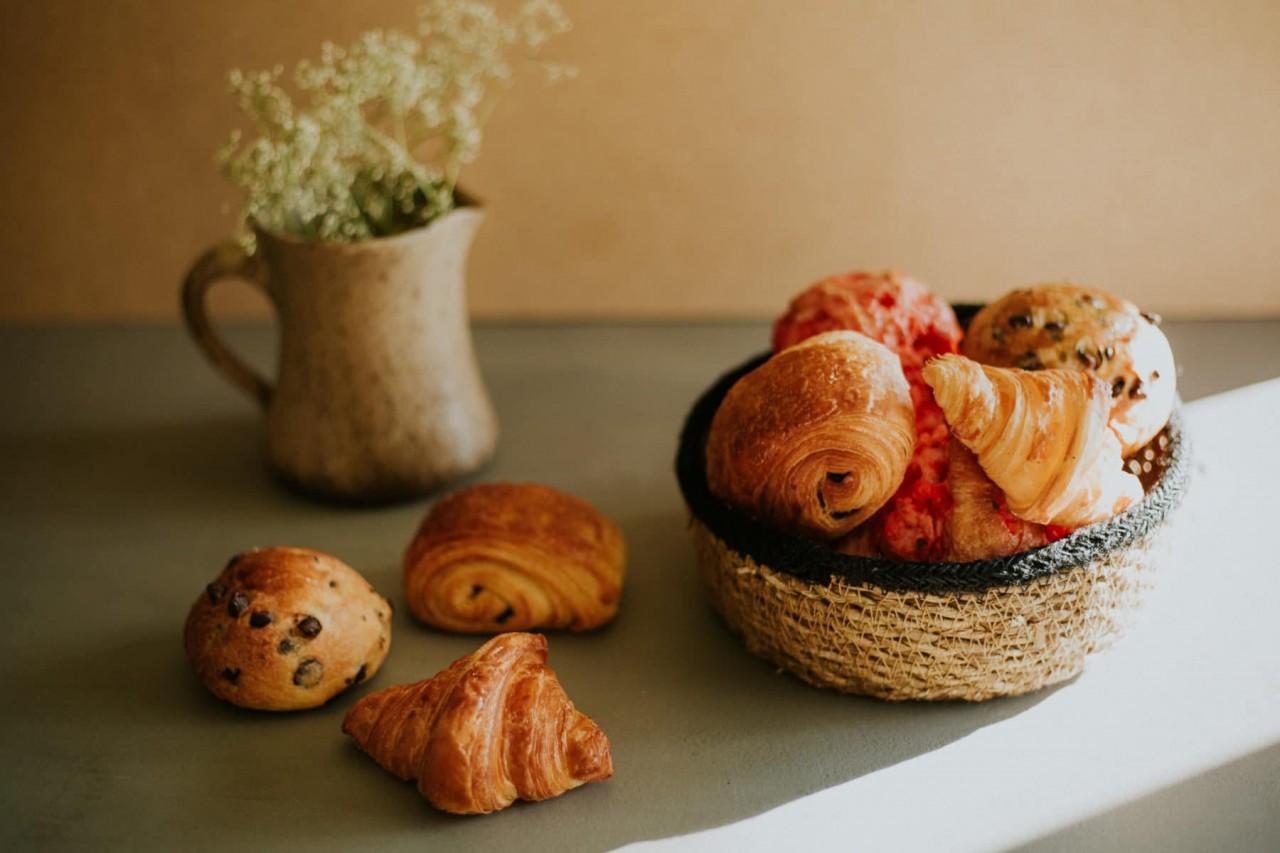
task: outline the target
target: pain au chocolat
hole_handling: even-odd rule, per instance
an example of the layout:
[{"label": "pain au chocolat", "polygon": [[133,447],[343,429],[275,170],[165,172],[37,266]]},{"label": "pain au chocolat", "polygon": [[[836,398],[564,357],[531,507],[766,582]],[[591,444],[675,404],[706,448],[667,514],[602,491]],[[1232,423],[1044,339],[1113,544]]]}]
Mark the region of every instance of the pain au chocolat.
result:
[{"label": "pain au chocolat", "polygon": [[915,441],[914,409],[900,359],[885,346],[853,331],[829,331],[781,351],[737,382],[728,392],[716,413],[707,436],[706,467],[709,488],[717,497],[769,526],[823,540],[834,540],[848,533],[876,512],[895,492],[911,459]]},{"label": "pain au chocolat", "polygon": [[625,542],[619,526],[582,499],[540,484],[488,483],[461,489],[441,499],[426,515],[404,556],[404,589],[412,616],[429,625],[454,632],[485,633],[539,629],[593,630],[609,622],[618,611],[625,568]]}]

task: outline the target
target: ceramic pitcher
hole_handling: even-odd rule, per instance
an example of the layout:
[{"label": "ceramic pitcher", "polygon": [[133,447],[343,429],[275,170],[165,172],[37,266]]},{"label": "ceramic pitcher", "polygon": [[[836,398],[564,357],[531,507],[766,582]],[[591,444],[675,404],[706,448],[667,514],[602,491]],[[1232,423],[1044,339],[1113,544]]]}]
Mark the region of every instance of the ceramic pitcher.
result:
[{"label": "ceramic pitcher", "polygon": [[[315,243],[258,230],[256,251],[250,255],[233,242],[216,247],[197,260],[183,284],[183,307],[187,328],[214,365],[267,411],[267,454],[272,467],[290,483],[318,496],[360,502],[390,501],[424,494],[483,465],[495,452],[497,419],[476,363],[466,311],[464,272],[467,253],[484,214],[475,206],[463,206],[424,227],[396,236],[352,243]],[[278,370],[274,385],[235,355],[215,332],[206,313],[206,294],[213,284],[232,275],[259,285],[275,308],[280,329]]]}]

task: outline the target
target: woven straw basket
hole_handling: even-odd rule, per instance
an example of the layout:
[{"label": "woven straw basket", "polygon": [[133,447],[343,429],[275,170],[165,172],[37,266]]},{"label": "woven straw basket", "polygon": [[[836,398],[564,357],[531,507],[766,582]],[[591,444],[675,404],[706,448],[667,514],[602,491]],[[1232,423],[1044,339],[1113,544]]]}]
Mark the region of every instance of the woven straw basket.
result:
[{"label": "woven straw basket", "polygon": [[732,384],[768,357],[763,355],[725,375],[696,402],[685,424],[676,462],[678,480],[691,515],[691,530],[703,579],[714,606],[750,651],[816,686],[894,700],[984,699],[1025,693],[1069,679],[1081,671],[1089,657],[1107,648],[1123,631],[1151,583],[1173,512],[1185,492],[1189,466],[1178,407],[1166,429],[1133,459],[1147,492],[1143,501],[1109,521],[1084,528],[1048,546],[1004,558],[967,563],[917,563],[842,555],[811,541],[764,528],[716,499],[708,490],[705,473],[705,438],[715,411]]}]

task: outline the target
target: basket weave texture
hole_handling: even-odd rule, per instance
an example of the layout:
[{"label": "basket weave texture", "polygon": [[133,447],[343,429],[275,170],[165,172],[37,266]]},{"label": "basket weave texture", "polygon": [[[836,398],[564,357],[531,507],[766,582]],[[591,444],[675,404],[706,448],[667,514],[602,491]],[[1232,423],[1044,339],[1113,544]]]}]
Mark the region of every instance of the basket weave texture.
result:
[{"label": "basket weave texture", "polygon": [[1143,501],[1109,521],[1084,528],[1051,545],[1009,557],[965,563],[917,563],[843,555],[803,538],[767,529],[710,495],[705,476],[705,434],[720,400],[736,380],[764,360],[761,356],[727,374],[695,404],[681,437],[676,472],[691,515],[690,527],[704,584],[717,611],[752,652],[816,686],[894,700],[984,699],[1029,692],[1077,676],[1090,656],[1108,648],[1126,629],[1152,583],[1153,572],[1167,546],[1169,524],[1187,486],[1188,454],[1177,409],[1167,428],[1136,458],[1147,493]]}]

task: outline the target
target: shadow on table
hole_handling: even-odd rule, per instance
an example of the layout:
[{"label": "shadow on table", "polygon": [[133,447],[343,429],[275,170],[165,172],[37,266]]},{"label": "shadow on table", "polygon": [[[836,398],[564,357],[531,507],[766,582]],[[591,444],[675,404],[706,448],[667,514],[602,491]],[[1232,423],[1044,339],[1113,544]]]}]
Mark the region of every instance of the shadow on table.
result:
[{"label": "shadow on table", "polygon": [[1061,830],[1015,849],[1043,853],[1051,851],[1121,851],[1144,850],[1179,851],[1227,850],[1240,851],[1272,851],[1280,849],[1280,782],[1275,771],[1280,765],[1280,742],[1258,751]]},{"label": "shadow on table", "polygon": [[276,474],[266,461],[264,428],[259,417],[247,416],[111,428],[71,429],[0,438],[0,461],[10,488],[0,495],[0,512],[37,521],[64,514],[90,526],[118,521],[138,529],[145,525],[162,530],[166,524],[197,525],[217,520],[245,528],[262,519],[277,531],[301,523],[357,522],[367,516],[402,511],[416,516],[421,510],[415,501],[384,505],[347,504],[314,498],[297,490]]},{"label": "shadow on table", "polygon": [[[259,416],[245,415],[119,428],[79,428],[0,437],[0,460],[11,488],[0,500],[12,500],[14,511],[46,512],[50,509],[74,512],[90,511],[94,516],[208,510],[225,514],[230,507],[243,515],[262,511],[351,515],[407,507],[418,499],[378,504],[352,503],[309,495],[274,472],[266,460],[265,429]],[[467,484],[487,473],[481,470],[478,475],[461,478],[448,488]]]},{"label": "shadow on table", "polygon": [[273,477],[262,457],[263,433],[259,419],[247,416],[212,419],[206,421],[140,425],[132,428],[69,429],[6,437],[0,441],[0,459],[4,460],[16,511],[45,512],[52,510],[93,513],[88,517],[169,510],[193,503],[215,506],[226,505],[228,499],[253,504],[279,501],[278,490],[271,488]]}]

